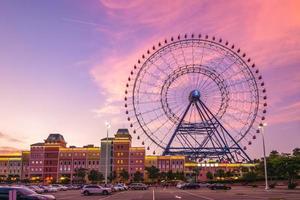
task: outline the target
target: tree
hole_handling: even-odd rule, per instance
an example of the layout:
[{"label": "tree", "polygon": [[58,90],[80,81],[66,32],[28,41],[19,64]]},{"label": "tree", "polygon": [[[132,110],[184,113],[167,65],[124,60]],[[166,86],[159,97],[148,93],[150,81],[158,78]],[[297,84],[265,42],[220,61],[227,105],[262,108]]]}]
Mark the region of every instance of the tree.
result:
[{"label": "tree", "polygon": [[112,182],[117,178],[117,174],[116,171],[112,171],[114,172],[111,172],[108,178],[110,182]]},{"label": "tree", "polygon": [[133,180],[135,181],[133,182],[142,182],[143,180],[143,175],[140,171],[136,171],[134,174]]},{"label": "tree", "polygon": [[129,178],[129,175],[128,170],[127,172],[124,168],[123,170],[121,170],[120,174],[119,174],[122,181],[127,182]]},{"label": "tree", "polygon": [[152,167],[146,167],[145,170],[147,171],[149,179],[151,179],[152,183],[153,181],[153,180],[157,179],[159,176],[159,169],[154,166],[150,166]]},{"label": "tree", "polygon": [[293,156],[300,157],[300,148],[296,148],[294,149],[293,150]]},{"label": "tree", "polygon": [[193,169],[193,174],[195,178],[195,182],[199,181],[198,180],[198,177],[200,173],[201,168],[199,167],[197,167]]},{"label": "tree", "polygon": [[105,179],[103,174],[100,172],[98,172],[98,181],[101,182]]},{"label": "tree", "polygon": [[60,182],[63,184],[69,184],[70,182],[70,178],[66,176],[67,177],[62,177],[60,178]]},{"label": "tree", "polygon": [[244,173],[242,178],[244,178],[242,179],[249,183],[252,182],[256,181],[257,177],[257,173],[253,171],[249,171],[249,172]]},{"label": "tree", "polygon": [[160,172],[159,174],[159,178],[162,180],[166,180],[167,178],[167,173],[165,172]]},{"label": "tree", "polygon": [[212,172],[208,171],[206,174],[207,179],[212,180],[213,179],[213,175]]},{"label": "tree", "polygon": [[167,179],[169,180],[173,180],[174,179],[174,175],[172,171],[173,170],[169,170],[167,173]]},{"label": "tree", "polygon": [[78,178],[79,181],[84,182],[85,182],[85,178],[87,173],[87,169],[83,168],[77,168],[76,170],[75,168],[75,173],[74,175],[77,179]]},{"label": "tree", "polygon": [[217,171],[216,169],[215,175],[216,177],[220,177],[221,178],[225,177],[225,171],[222,169],[218,169]]},{"label": "tree", "polygon": [[174,178],[177,180],[180,180],[185,181],[186,180],[185,177],[184,172],[175,171],[177,172],[174,174]]},{"label": "tree", "polygon": [[100,182],[103,181],[104,177],[102,173],[98,171],[94,170],[91,170],[88,175],[88,179],[93,183],[99,182],[100,180]]},{"label": "tree", "polygon": [[234,173],[230,170],[229,170],[225,172],[225,177],[230,178],[234,176]]},{"label": "tree", "polygon": [[275,150],[272,150],[269,155],[269,157],[276,157],[280,156],[279,152]]},{"label": "tree", "polygon": [[278,173],[281,173],[284,177],[288,179],[288,184],[291,185],[295,185],[295,180],[297,176],[300,172],[300,157],[298,156],[282,156],[278,163],[277,164]]}]

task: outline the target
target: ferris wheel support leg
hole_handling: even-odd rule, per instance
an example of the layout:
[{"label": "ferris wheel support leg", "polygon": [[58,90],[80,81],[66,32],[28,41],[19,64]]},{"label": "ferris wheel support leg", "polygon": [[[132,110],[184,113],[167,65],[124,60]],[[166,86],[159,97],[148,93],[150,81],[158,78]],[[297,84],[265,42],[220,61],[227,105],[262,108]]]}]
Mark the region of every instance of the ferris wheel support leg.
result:
[{"label": "ferris wheel support leg", "polygon": [[[196,102],[195,105],[197,109],[199,115],[202,121],[203,122],[207,121],[204,115],[201,110],[197,104]],[[212,135],[210,132],[212,132],[206,127],[205,126],[206,131],[208,136],[207,136],[210,140],[213,147],[216,148],[213,140]],[[216,138],[216,142],[217,140],[216,145],[218,145],[220,147],[222,147],[221,143],[217,137]],[[220,160],[220,156],[219,154],[217,155],[219,160]],[[227,154],[226,153],[226,157],[229,158]],[[204,147],[204,143],[203,145],[200,147]]]},{"label": "ferris wheel support leg", "polygon": [[175,137],[177,132],[183,121],[186,115],[189,110],[192,103],[193,102],[190,102],[181,119],[180,120],[180,121],[174,132],[169,141],[163,153],[163,155],[167,155],[170,151],[170,147]]},{"label": "ferris wheel support leg", "polygon": [[220,125],[222,128],[230,138],[244,155],[250,163],[251,159],[250,158],[246,153],[235,140],[228,132],[219,121],[211,112],[201,100],[199,98],[199,101],[201,105],[202,106],[209,112]]},{"label": "ferris wheel support leg", "polygon": [[[226,147],[225,148],[227,152],[224,153],[229,160],[229,158],[228,154],[230,154],[232,160],[233,159],[235,162],[235,159],[231,152],[230,153],[230,148],[228,146],[225,141],[225,138],[222,138],[222,137],[219,132],[217,128],[214,124],[209,115],[205,109],[200,103],[200,105],[202,108],[204,112],[203,114],[200,108],[197,103],[195,103],[197,108],[200,115],[200,116],[202,115],[205,121],[210,121],[210,122],[213,126],[214,129],[217,134],[216,136],[215,134],[215,137],[219,143],[219,146],[222,148]],[[214,117],[215,119],[215,117],[212,113],[212,117]],[[218,134],[219,138],[217,136]],[[206,118],[205,116],[206,114]],[[221,140],[221,142],[219,141]],[[222,144],[220,143],[222,142]],[[219,139],[220,137],[220,140]]]}]

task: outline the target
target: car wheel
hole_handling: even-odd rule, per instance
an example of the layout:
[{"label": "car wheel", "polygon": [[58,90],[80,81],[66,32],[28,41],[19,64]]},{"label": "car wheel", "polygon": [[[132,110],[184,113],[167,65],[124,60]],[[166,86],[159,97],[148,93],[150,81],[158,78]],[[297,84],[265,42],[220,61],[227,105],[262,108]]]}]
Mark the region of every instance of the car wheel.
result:
[{"label": "car wheel", "polygon": [[108,191],[105,190],[101,193],[104,195],[108,195]]},{"label": "car wheel", "polygon": [[82,193],[86,196],[89,196],[90,194],[90,192],[88,191],[84,191],[84,193]]}]

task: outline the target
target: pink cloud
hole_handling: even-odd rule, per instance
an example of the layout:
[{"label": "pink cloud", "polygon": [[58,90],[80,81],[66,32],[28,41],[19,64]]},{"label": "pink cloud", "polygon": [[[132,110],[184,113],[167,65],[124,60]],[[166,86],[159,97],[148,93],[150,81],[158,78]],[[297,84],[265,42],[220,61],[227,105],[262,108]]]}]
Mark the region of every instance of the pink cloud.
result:
[{"label": "pink cloud", "polygon": [[[104,59],[97,63],[91,70],[91,74],[98,85],[108,93],[120,100],[123,97],[124,87],[131,68],[146,50],[151,47],[153,43],[171,36],[170,29],[176,33],[185,33],[186,30],[194,30],[190,32],[205,31],[207,29],[213,29],[212,33],[219,33],[226,36],[241,43],[242,49],[246,49],[261,68],[267,73],[269,69],[279,67],[292,61],[295,61],[300,52],[300,41],[298,35],[300,28],[300,16],[297,12],[297,7],[300,3],[291,1],[283,5],[281,2],[264,2],[256,1],[252,2],[228,1],[225,6],[222,2],[201,2],[167,1],[164,6],[157,2],[146,2],[138,1],[127,4],[113,1],[100,1],[112,14],[110,19],[119,21],[122,17],[121,23],[131,24],[121,29],[126,35],[129,29],[135,30],[139,28],[140,24],[147,21],[152,23],[146,23],[151,29],[144,28],[146,32],[150,32],[152,28],[154,33],[149,37],[142,35],[134,35],[140,42],[128,51],[113,49],[108,50]],[[300,70],[295,70],[295,73],[300,74]],[[126,45],[120,49],[128,48]],[[194,13],[198,10],[198,16]],[[161,29],[161,24],[165,25]],[[191,18],[190,19],[190,15],[195,15]],[[129,40],[127,44],[132,43]],[[125,34],[122,41],[126,36]],[[229,12],[231,10],[235,12]]]},{"label": "pink cloud", "polygon": [[[299,121],[299,106],[298,102],[290,103],[287,99],[297,96],[299,100],[300,82],[300,64],[299,60],[300,54],[300,16],[299,12],[300,6],[299,1],[264,1],[163,1],[135,1],[128,4],[104,0],[101,3],[105,8],[107,14],[112,23],[116,23],[120,26],[115,32],[111,31],[112,47],[105,52],[101,60],[96,62],[90,73],[102,92],[106,93],[107,100],[105,104],[115,111],[118,107],[123,107],[124,90],[130,71],[141,55],[158,42],[179,34],[192,33],[200,33],[223,38],[241,48],[256,64],[262,73],[266,84],[269,108],[268,112],[271,124],[283,124],[291,120],[295,122]],[[112,115],[113,121],[125,123],[125,115]]]}]

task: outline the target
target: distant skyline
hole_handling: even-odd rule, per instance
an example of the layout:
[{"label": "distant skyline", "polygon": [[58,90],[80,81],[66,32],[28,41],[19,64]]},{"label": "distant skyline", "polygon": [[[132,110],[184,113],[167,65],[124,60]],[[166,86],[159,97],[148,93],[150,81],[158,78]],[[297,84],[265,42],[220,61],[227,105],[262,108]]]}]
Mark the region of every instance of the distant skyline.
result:
[{"label": "distant skyline", "polygon": [[[268,95],[268,107],[266,135],[267,152],[275,149],[281,152],[289,152],[296,147],[300,147],[300,15],[300,1],[259,1],[217,0],[213,1],[179,0],[150,1],[66,0],[39,1],[35,0],[21,1],[14,0],[8,1],[2,0],[0,4],[0,109],[0,152],[11,152],[21,149],[29,149],[30,144],[43,141],[50,133],[61,133],[69,145],[82,146],[88,144],[100,145],[100,139],[106,136],[105,120],[111,122],[110,136],[116,133],[118,128],[128,128],[123,106],[124,93],[126,80],[132,67],[145,51],[158,42],[179,34],[202,33],[229,41],[237,46],[254,60],[261,72],[265,81]],[[259,137],[247,151],[252,158],[262,157],[261,137]],[[142,146],[134,139],[134,145]]]}]

